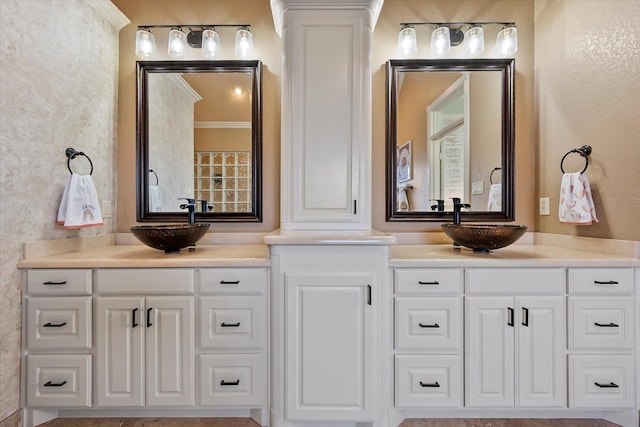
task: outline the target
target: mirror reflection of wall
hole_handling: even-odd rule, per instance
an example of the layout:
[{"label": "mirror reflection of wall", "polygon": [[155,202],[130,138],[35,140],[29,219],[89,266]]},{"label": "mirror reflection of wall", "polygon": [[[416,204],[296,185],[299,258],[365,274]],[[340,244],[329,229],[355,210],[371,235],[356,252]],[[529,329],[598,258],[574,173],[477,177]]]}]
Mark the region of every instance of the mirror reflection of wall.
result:
[{"label": "mirror reflection of wall", "polygon": [[397,143],[402,144],[408,140],[413,140],[413,180],[409,183],[412,187],[406,192],[411,211],[430,211],[435,199],[444,199],[447,210],[451,209],[449,197],[458,197],[471,204],[473,210],[482,211],[487,209],[490,173],[495,167],[500,166],[502,157],[502,74],[496,71],[484,71],[462,72],[449,71],[433,72],[408,71],[398,73],[397,124]]}]

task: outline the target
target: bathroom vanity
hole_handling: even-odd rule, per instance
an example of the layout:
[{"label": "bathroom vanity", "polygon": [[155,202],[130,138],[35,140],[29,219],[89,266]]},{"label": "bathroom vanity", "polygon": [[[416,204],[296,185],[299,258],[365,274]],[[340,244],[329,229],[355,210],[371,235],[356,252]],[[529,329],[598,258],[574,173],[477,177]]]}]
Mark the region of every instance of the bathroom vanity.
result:
[{"label": "bathroom vanity", "polygon": [[27,426],[58,416],[250,416],[262,425],[297,427],[319,425],[396,427],[406,418],[461,417],[501,417],[604,418],[626,426],[638,425],[638,289],[640,266],[639,259],[532,244],[519,244],[484,255],[446,245],[393,245],[394,237],[385,234],[327,235],[282,232],[265,236],[266,245],[201,245],[194,251],[168,254],[139,245],[117,245],[22,260],[18,266],[25,270],[24,325],[24,405]]}]

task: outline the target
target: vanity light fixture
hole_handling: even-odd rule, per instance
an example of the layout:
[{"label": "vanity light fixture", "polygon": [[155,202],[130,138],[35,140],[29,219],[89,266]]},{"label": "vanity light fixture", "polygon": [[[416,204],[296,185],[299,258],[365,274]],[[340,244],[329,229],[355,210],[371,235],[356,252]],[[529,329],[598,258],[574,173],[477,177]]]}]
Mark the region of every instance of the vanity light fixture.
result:
[{"label": "vanity light fixture", "polygon": [[[188,47],[201,49],[203,58],[210,59],[219,57],[221,49],[221,38],[216,28],[223,27],[237,27],[235,41],[235,56],[242,59],[250,58],[253,54],[253,40],[249,24],[234,24],[174,25],[149,25],[139,26],[136,35],[136,44],[135,55],[141,59],[150,59],[156,52],[155,36],[150,30],[157,28],[169,28],[167,51],[168,55],[173,58],[181,58],[186,56]],[[187,33],[182,28],[188,28]]]},{"label": "vanity light fixture", "polygon": [[496,38],[495,55],[503,57],[513,56],[517,51],[517,28],[513,22],[425,22],[416,22],[414,23],[400,23],[401,28],[398,37],[398,50],[402,57],[415,56],[417,52],[416,31],[414,26],[429,25],[435,27],[431,34],[430,41],[430,56],[437,58],[447,57],[451,52],[451,48],[464,44],[464,57],[477,57],[485,51],[484,27],[498,25],[502,27]]}]

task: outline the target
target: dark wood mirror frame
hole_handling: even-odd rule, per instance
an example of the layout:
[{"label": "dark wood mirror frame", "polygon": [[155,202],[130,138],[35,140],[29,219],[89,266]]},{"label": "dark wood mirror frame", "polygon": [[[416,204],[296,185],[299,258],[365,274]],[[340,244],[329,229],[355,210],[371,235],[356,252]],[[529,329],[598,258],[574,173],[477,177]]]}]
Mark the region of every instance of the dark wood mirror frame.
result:
[{"label": "dark wood mirror frame", "polygon": [[252,193],[251,200],[253,209],[249,212],[196,212],[196,222],[262,222],[262,117],[261,94],[261,62],[257,60],[221,60],[217,61],[137,61],[137,114],[136,147],[137,155],[136,166],[137,184],[136,217],[139,222],[186,222],[187,212],[151,212],[149,208],[149,168],[148,87],[148,76],[152,73],[246,73],[251,76],[252,142]]},{"label": "dark wood mirror frame", "polygon": [[502,157],[501,162],[502,182],[502,211],[495,212],[487,211],[463,211],[462,220],[472,222],[482,221],[503,222],[515,220],[515,115],[514,107],[515,75],[514,59],[450,59],[438,60],[409,59],[405,60],[388,60],[386,70],[386,221],[451,221],[453,217],[452,212],[422,211],[397,211],[396,173],[397,157],[397,121],[398,73],[405,71],[419,72],[454,71],[460,72],[471,71],[501,71],[502,101]]}]

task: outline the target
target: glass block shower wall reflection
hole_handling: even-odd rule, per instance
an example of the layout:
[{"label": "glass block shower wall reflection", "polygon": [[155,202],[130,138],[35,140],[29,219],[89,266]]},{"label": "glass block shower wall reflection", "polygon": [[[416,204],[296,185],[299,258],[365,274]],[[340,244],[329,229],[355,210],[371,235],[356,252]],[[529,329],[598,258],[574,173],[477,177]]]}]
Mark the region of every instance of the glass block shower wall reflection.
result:
[{"label": "glass block shower wall reflection", "polygon": [[197,200],[208,200],[213,208],[212,212],[248,212],[252,211],[251,200],[251,184],[252,180],[251,159],[251,152],[225,152],[195,151],[194,156],[194,181],[195,196]]}]

